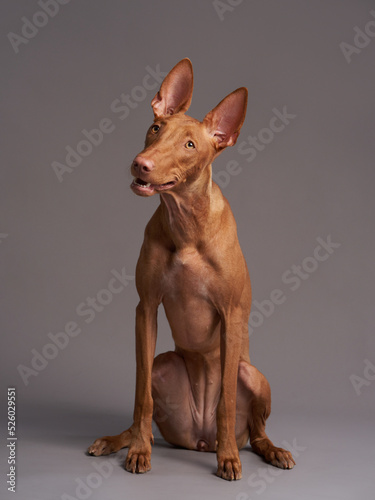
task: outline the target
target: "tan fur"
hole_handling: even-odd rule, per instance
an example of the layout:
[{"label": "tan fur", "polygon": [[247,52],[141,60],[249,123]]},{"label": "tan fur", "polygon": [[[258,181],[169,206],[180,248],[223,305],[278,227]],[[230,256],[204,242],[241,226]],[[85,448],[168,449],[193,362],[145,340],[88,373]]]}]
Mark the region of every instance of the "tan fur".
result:
[{"label": "tan fur", "polygon": [[[128,446],[129,450],[125,465],[127,471],[142,473],[151,469],[152,415],[165,439],[173,444],[201,451],[216,451],[218,463],[217,475],[228,480],[238,479],[242,476],[238,450],[249,440],[253,449],[273,465],[283,468],[292,468],[295,462],[289,452],[274,446],[265,434],[265,422],[271,411],[270,392],[267,380],[249,361],[248,319],[250,314],[251,292],[248,270],[238,241],[236,225],[230,206],[212,179],[211,163],[224,148],[235,144],[245,117],[247,101],[247,89],[240,88],[230,94],[200,122],[184,114],[190,104],[193,86],[193,75],[190,60],[184,59],[171,70],[152,102],[155,119],[146,136],[145,148],[134,160],[131,169],[135,179],[131,187],[135,193],[145,197],[160,193],[161,202],[147,226],[136,272],[136,284],[140,299],[136,312],[136,390],[133,426],[118,436],[109,436],[96,440],[88,451],[95,456],[111,453]],[[159,355],[154,361],[157,330],[157,311],[160,304],[164,306],[175,344],[175,351]]]}]

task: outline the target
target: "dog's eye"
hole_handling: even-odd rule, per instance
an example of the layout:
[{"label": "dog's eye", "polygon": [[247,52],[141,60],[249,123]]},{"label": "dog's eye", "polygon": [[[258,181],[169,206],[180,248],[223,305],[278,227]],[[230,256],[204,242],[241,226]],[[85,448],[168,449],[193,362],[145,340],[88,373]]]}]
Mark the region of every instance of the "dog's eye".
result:
[{"label": "dog's eye", "polygon": [[188,141],[185,145],[186,148],[189,149],[194,149],[195,147],[194,143],[192,141]]},{"label": "dog's eye", "polygon": [[151,128],[151,130],[153,133],[157,133],[159,131],[160,127],[160,126],[155,124],[155,126],[154,124]]}]

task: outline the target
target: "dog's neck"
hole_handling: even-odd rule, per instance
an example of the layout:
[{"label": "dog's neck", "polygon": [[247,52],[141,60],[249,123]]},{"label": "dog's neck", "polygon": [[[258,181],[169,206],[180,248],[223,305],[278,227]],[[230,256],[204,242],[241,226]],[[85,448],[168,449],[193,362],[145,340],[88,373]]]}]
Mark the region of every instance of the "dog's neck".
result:
[{"label": "dog's neck", "polygon": [[214,211],[217,210],[216,190],[213,188],[211,166],[207,166],[195,181],[191,182],[187,181],[181,184],[178,189],[161,194],[161,205],[163,226],[168,236],[171,240],[176,251],[189,247],[198,248],[208,240],[212,231],[212,216]]}]

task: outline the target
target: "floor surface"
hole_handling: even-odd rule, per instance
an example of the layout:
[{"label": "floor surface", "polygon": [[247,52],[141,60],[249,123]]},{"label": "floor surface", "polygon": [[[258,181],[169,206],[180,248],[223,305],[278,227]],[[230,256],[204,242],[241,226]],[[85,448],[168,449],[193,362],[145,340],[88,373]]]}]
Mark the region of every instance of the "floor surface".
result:
[{"label": "floor surface", "polygon": [[[268,432],[274,443],[291,449],[297,463],[293,470],[282,471],[266,464],[247,447],[240,452],[243,472],[242,481],[228,482],[215,477],[215,454],[173,448],[163,441],[161,437],[156,437],[152,458],[152,471],[143,475],[131,475],[122,468],[127,450],[123,450],[116,455],[95,458],[86,455],[84,451],[93,440],[103,434],[120,432],[123,419],[118,416],[93,415],[87,416],[72,412],[68,416],[63,414],[53,415],[41,425],[36,418],[30,418],[28,425],[20,425],[17,444],[17,493],[8,493],[2,483],[1,498],[11,498],[19,500],[126,499],[194,499],[275,500],[311,499],[368,500],[375,498],[375,435],[373,423],[369,420],[350,418],[342,419],[329,416],[306,416],[272,415],[268,423]],[[7,468],[5,447],[2,447],[1,466]]]}]

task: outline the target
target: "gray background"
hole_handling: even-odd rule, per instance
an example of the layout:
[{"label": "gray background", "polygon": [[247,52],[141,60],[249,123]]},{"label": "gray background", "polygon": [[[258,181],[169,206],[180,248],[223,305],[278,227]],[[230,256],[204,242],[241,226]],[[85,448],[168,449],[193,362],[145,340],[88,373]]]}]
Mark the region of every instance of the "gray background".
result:
[{"label": "gray background", "polygon": [[[140,86],[149,66],[167,72],[183,57],[191,58],[195,73],[195,90],[189,114],[200,119],[226,95],[240,85],[249,88],[248,114],[238,144],[221,155],[213,167],[216,175],[235,159],[242,171],[229,177],[223,191],[235,213],[241,245],[250,269],[255,300],[268,299],[273,289],[281,289],[287,298],[251,335],[252,362],[267,376],[273,390],[273,411],[267,428],[274,442],[298,443],[296,469],[278,474],[247,449],[242,451],[243,480],[233,485],[215,478],[215,455],[172,449],[159,438],[153,450],[153,471],[142,477],[124,473],[118,456],[113,463],[102,457],[94,463],[107,465],[111,473],[85,495],[91,498],[231,498],[239,500],[259,498],[367,498],[374,487],[374,372],[364,373],[366,359],[375,364],[373,285],[375,241],[374,230],[374,113],[375,37],[346,61],[339,43],[353,43],[355,25],[362,29],[372,18],[373,1],[242,1],[219,17],[212,1],[119,1],[80,0],[66,4],[16,55],[7,37],[8,32],[21,33],[23,15],[30,19],[40,8],[35,1],[2,2],[1,29],[1,238],[1,391],[2,407],[1,480],[8,471],[5,423],[7,386],[17,387],[17,493],[11,497],[2,483],[1,497],[44,500],[77,497],[76,486],[96,470],[92,458],[84,455],[85,448],[99,435],[118,433],[131,424],[135,383],[134,316],[137,296],[133,280],[89,324],[75,312],[78,305],[107,287],[113,269],[133,276],[145,226],[159,200],[137,198],[129,189],[131,160],[142,148],[145,132],[152,120],[150,102],[156,90],[149,90],[123,120],[110,108],[114,100]],[[68,144],[74,148],[83,137],[81,130],[97,128],[101,119],[110,118],[116,128],[60,183],[50,164],[64,161]],[[70,321],[76,321],[82,331],[25,386],[18,371],[19,365],[31,367],[32,349],[39,351]],[[313,254],[319,236],[325,240],[329,234],[340,246],[294,291],[280,279],[284,272]],[[269,125],[275,107],[280,110],[296,115],[250,163],[237,146]],[[168,327],[161,311],[157,352],[173,348]],[[357,394],[350,379],[352,375],[368,378]]]}]

